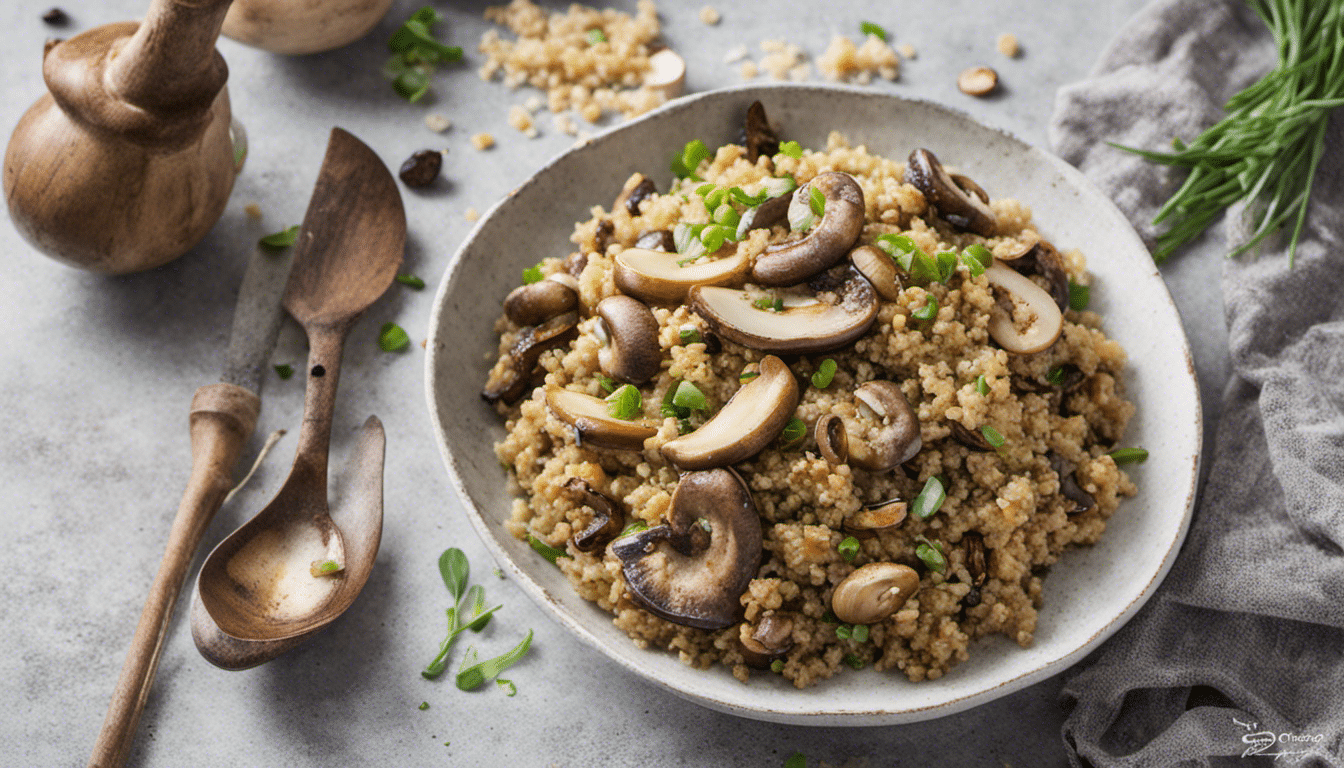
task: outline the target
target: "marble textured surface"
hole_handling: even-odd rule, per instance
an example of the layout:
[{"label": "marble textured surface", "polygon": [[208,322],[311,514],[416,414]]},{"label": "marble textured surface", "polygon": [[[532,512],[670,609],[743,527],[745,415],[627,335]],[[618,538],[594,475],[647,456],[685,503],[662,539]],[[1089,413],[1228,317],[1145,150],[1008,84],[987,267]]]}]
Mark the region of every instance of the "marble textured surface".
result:
[{"label": "marble textured surface", "polygon": [[[471,225],[463,212],[486,209],[573,140],[541,121],[542,137],[531,141],[506,125],[506,109],[531,94],[480,81],[474,70],[485,2],[440,2],[442,37],[468,49],[468,63],[439,72],[430,103],[410,105],[393,95],[380,73],[388,33],[421,3],[400,1],[374,34],[340,51],[298,58],[277,57],[223,40],[235,113],[247,127],[251,153],[223,217],[205,241],[184,258],[149,273],[112,279],[72,270],[40,256],[5,222],[0,228],[0,408],[8,415],[0,456],[0,534],[7,573],[0,585],[0,694],[9,706],[0,723],[0,766],[78,765],[88,758],[190,467],[185,415],[195,387],[217,380],[241,273],[256,237],[300,221],[332,125],[340,125],[364,139],[394,168],[415,149],[448,148],[443,180],[429,192],[404,191],[410,231],[405,269],[435,284]],[[365,416],[376,413],[387,426],[386,524],[376,572],[353,611],[305,647],[259,669],[231,674],[211,667],[195,651],[180,600],[131,760],[136,766],[500,764],[550,766],[780,765],[795,750],[832,765],[1062,765],[1056,678],[963,714],[907,726],[875,729],[799,728],[742,720],[688,704],[626,675],[546,618],[510,582],[497,580],[447,481],[425,414],[421,348],[433,292],[394,286],[354,329],[346,350],[333,446],[333,497],[339,502],[343,461]],[[897,81],[871,87],[941,101],[1042,146],[1056,88],[1085,74],[1109,37],[1144,1],[948,0],[941,2],[724,3],[718,27],[700,23],[697,3],[660,3],[666,40],[689,60],[688,90],[700,91],[741,81],[722,53],[735,45],[782,38],[818,57],[835,32],[857,37],[860,20],[879,22],[920,52]],[[445,546],[461,547],[503,611],[475,641],[484,652],[500,652],[534,629],[533,651],[508,674],[519,690],[512,699],[496,688],[468,693],[418,674],[441,640],[447,600],[434,563]],[[7,40],[0,76],[0,124],[7,133],[43,88],[39,64],[43,39],[142,14],[143,0],[69,1],[70,28],[50,29],[39,18],[50,4],[19,0],[0,7]],[[1179,259],[1165,272],[1192,339],[1210,424],[1227,367],[1215,255]],[[222,509],[206,533],[202,554],[267,502],[284,479],[295,444],[292,430],[246,488]],[[271,378],[265,384],[261,419],[248,456],[273,429],[296,429],[302,406],[302,381]],[[978,101],[955,91],[955,73],[981,61],[998,67],[1004,87],[996,97]],[[272,361],[301,365],[306,347],[298,327],[287,320]],[[376,348],[377,330],[387,320],[404,325],[415,343],[392,355]],[[1006,30],[1020,37],[1024,55],[1009,61],[994,51],[995,36]],[[422,119],[430,111],[451,116],[455,126],[442,136],[425,129]],[[478,153],[467,139],[478,130],[494,133],[498,146]],[[243,212],[253,202],[264,212],[259,222]]]}]

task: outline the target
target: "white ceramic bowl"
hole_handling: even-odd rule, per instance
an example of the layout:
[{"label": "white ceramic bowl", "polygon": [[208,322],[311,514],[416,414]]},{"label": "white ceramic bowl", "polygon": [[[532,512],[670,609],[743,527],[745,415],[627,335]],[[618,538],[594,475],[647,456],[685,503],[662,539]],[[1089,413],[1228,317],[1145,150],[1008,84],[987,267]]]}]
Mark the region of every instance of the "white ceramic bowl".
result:
[{"label": "white ceramic bowl", "polygon": [[[883,725],[943,716],[986,702],[1065,669],[1114,632],[1142,606],[1168,571],[1186,531],[1195,493],[1201,435],[1199,401],[1190,354],[1177,311],[1146,249],[1120,212],[1074,168],[1004,132],[988,128],[947,107],[850,88],[783,85],[733,88],[680,99],[559,156],[486,214],[458,252],[437,295],[429,331],[427,383],[429,406],[447,468],[476,529],[499,561],[546,612],[622,667],[673,693],[712,708],[755,719],[813,725]],[[1140,493],[1122,504],[1097,546],[1068,552],[1048,573],[1034,646],[1025,649],[1000,636],[973,643],[969,659],[938,680],[910,684],[900,673],[846,672],[809,689],[797,690],[777,676],[757,674],[745,685],[722,667],[696,671],[663,650],[640,650],[611,623],[611,616],[575,595],[559,571],[504,529],[510,508],[505,475],[491,447],[503,434],[502,423],[478,396],[498,342],[492,328],[504,297],[519,281],[519,271],[547,255],[568,255],[574,222],[589,218],[589,206],[610,204],[629,174],[641,170],[666,190],[669,158],[688,141],[698,137],[712,147],[735,140],[747,106],[759,98],[780,137],[823,148],[832,129],[887,157],[905,158],[914,147],[926,147],[979,182],[993,197],[1015,197],[1031,205],[1038,228],[1059,247],[1083,249],[1094,277],[1090,306],[1104,314],[1106,331],[1129,351],[1128,393],[1139,409],[1124,443],[1149,449],[1148,462],[1129,468]]]}]

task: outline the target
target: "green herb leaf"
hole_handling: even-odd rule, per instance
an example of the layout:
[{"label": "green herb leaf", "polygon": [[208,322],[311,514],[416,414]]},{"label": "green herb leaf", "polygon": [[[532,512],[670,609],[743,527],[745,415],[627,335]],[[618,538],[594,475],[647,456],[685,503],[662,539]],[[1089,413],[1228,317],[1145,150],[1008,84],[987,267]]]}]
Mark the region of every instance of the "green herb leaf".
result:
[{"label": "green herb leaf", "polygon": [[938,252],[935,257],[938,274],[940,282],[947,282],[955,272],[957,266],[959,261],[958,256],[955,252],[948,251]]},{"label": "green herb leaf", "polygon": [[679,339],[683,345],[687,345],[701,342],[702,339],[697,329],[691,328],[689,329],[681,329],[679,332]]},{"label": "green herb leaf", "polygon": [[771,662],[770,668],[772,672],[777,674],[782,672],[785,665],[785,662],[781,659],[776,659]]},{"label": "green herb leaf", "polygon": [[1114,450],[1108,453],[1117,465],[1135,463],[1142,463],[1147,459],[1149,454],[1146,449],[1134,447],[1127,447]]},{"label": "green herb leaf", "polygon": [[595,377],[598,381],[601,388],[609,394],[614,392],[616,388],[616,382],[612,379],[600,373],[596,373]]},{"label": "green herb leaf", "polygon": [[979,243],[975,243],[964,249],[961,253],[961,261],[966,265],[968,270],[973,277],[977,277],[993,264],[993,255],[988,249]]},{"label": "green herb leaf", "polygon": [[728,190],[716,187],[705,196],[705,201],[706,209],[711,212],[723,205],[728,198]]},{"label": "green herb leaf", "polygon": [[706,183],[696,188],[695,193],[703,198],[707,196],[717,188],[713,183]]},{"label": "green herb leaf", "polygon": [[288,380],[293,376],[294,370],[292,366],[288,364],[279,364],[272,366],[281,380]]},{"label": "green herb leaf", "polygon": [[706,253],[713,253],[719,250],[723,245],[731,231],[726,230],[725,227],[715,224],[711,224],[703,229],[701,233],[700,239]]},{"label": "green herb leaf", "polygon": [[911,312],[912,317],[921,321],[929,321],[936,318],[938,310],[938,302],[936,297],[932,294],[927,294],[925,304],[921,307]]},{"label": "green herb leaf", "polygon": [[1059,385],[1063,382],[1065,371],[1064,366],[1055,366],[1048,371],[1045,378],[1050,384]]},{"label": "green herb leaf", "polygon": [[624,384],[606,398],[608,405],[608,412],[612,417],[625,420],[630,420],[642,413],[642,400],[639,390],[630,384]]},{"label": "green herb leaf", "polygon": [[1003,446],[1005,439],[1001,433],[988,424],[981,427],[981,432],[986,441],[993,447],[997,449]]},{"label": "green herb leaf", "polygon": [[618,538],[642,531],[647,529],[648,527],[647,523],[642,520],[636,520],[625,527],[618,536]]},{"label": "green herb leaf", "polygon": [[869,637],[869,628],[867,625],[857,624],[853,626],[851,634],[853,640],[857,642],[866,642]]},{"label": "green herb leaf", "polygon": [[860,670],[864,668],[865,662],[855,654],[850,653],[844,656],[842,660],[845,664],[856,670]]},{"label": "green herb leaf", "polygon": [[681,178],[688,178],[697,179],[695,172],[701,162],[711,157],[711,153],[707,146],[700,139],[694,139],[686,144],[682,150],[673,160],[671,166],[672,172]]},{"label": "green herb leaf", "polygon": [[507,668],[517,662],[528,650],[533,637],[533,632],[529,630],[527,636],[513,649],[500,656],[472,666],[459,672],[456,681],[457,686],[460,690],[469,691],[476,689],[485,682],[496,677]]},{"label": "green herb leaf", "polygon": [[412,103],[417,102],[429,92],[430,83],[428,75],[422,70],[418,68],[407,69],[396,76],[392,82],[392,89],[401,97]]},{"label": "green herb leaf", "polygon": [[815,187],[810,188],[810,197],[809,202],[811,210],[816,217],[820,218],[824,216],[826,197]]},{"label": "green herb leaf", "polygon": [[873,36],[877,37],[884,42],[888,41],[887,31],[882,27],[872,22],[864,21],[860,24],[861,33],[866,36]]},{"label": "green herb leaf", "polygon": [[837,547],[838,552],[846,562],[852,563],[860,550],[860,543],[857,538],[848,535]]},{"label": "green herb leaf", "polygon": [[544,277],[541,262],[531,267],[527,268],[522,271],[522,277],[523,283],[529,285],[541,281]]},{"label": "green herb leaf", "polygon": [[422,279],[417,276],[408,274],[399,274],[394,279],[399,283],[414,289],[419,290],[424,288],[426,284]]},{"label": "green herb leaf", "polygon": [[911,504],[911,513],[920,519],[925,520],[929,518],[938,511],[945,499],[944,486],[936,476],[931,476],[920,493]]},{"label": "green herb leaf", "polygon": [[841,639],[851,639],[852,626],[845,624],[840,624],[835,630],[836,636]]},{"label": "green herb leaf", "polygon": [[712,219],[715,223],[727,227],[731,227],[735,231],[740,221],[740,216],[735,208],[730,203],[721,203],[713,212]]},{"label": "green herb leaf", "polygon": [[786,424],[781,434],[780,439],[783,448],[789,448],[802,441],[807,432],[807,426],[799,417],[793,416]]},{"label": "green herb leaf", "polygon": [[259,244],[273,249],[278,249],[293,246],[296,241],[301,226],[295,225],[279,232],[273,233],[260,238]]},{"label": "green herb leaf", "polygon": [[585,40],[590,45],[595,45],[599,43],[607,42],[607,38],[603,31],[599,28],[595,28],[588,30],[585,34]]},{"label": "green herb leaf", "polygon": [[748,194],[740,187],[735,186],[729,189],[729,196],[736,202],[747,207],[754,207],[761,204],[770,197],[768,190],[763,189],[753,196]]},{"label": "green herb leaf", "polygon": [[553,565],[557,563],[557,559],[561,557],[573,557],[561,549],[550,546],[533,535],[528,534],[527,540],[532,549],[543,556]]},{"label": "green herb leaf", "polygon": [[317,564],[313,570],[316,572],[315,575],[323,575],[335,573],[343,569],[341,564],[333,560],[328,559]]},{"label": "green herb leaf", "polygon": [[916,250],[911,254],[910,265],[906,270],[914,282],[924,285],[941,281],[941,273],[936,261],[921,250]]},{"label": "green herb leaf", "polygon": [[739,381],[742,382],[758,377],[760,375],[759,372],[753,371],[745,371],[739,374]]},{"label": "green herb leaf", "polygon": [[465,555],[462,551],[456,548],[448,548],[441,554],[438,564],[441,576],[455,603],[460,601],[465,592],[469,574],[469,564]]},{"label": "green herb leaf", "polygon": [[884,234],[876,237],[874,241],[877,246],[892,256],[905,271],[909,272],[911,268],[911,257],[917,252],[921,252],[918,246],[909,236],[892,234]]},{"label": "green herb leaf", "polygon": [[690,413],[689,409],[677,407],[673,401],[680,381],[674,381],[665,392],[660,405],[660,415],[665,418],[670,417],[679,419],[689,417]]},{"label": "green herb leaf", "polygon": [[753,306],[759,309],[763,310],[779,312],[783,310],[783,302],[781,298],[777,298],[766,296],[757,299],[753,301]]},{"label": "green herb leaf", "polygon": [[819,389],[824,389],[829,386],[832,382],[837,369],[837,364],[833,359],[827,358],[821,362],[817,370],[812,374],[811,379],[813,386]]},{"label": "green herb leaf", "polygon": [[796,159],[800,159],[803,155],[803,149],[799,143],[795,141],[784,141],[780,145],[777,153]]},{"label": "green herb leaf", "polygon": [[916,537],[916,557],[921,560],[928,569],[941,574],[946,572],[947,562],[941,543],[933,542],[921,535]]},{"label": "green herb leaf", "polygon": [[423,711],[429,709],[429,705],[427,701],[423,702],[419,705],[418,709]]},{"label": "green herb leaf", "polygon": [[976,380],[975,385],[975,390],[982,396],[990,394],[990,387],[984,375],[979,375]]},{"label": "green herb leaf", "polygon": [[1090,303],[1090,286],[1077,284],[1070,281],[1068,289],[1069,293],[1069,308],[1078,311],[1083,311],[1087,309]]},{"label": "green herb leaf", "polygon": [[394,352],[407,347],[410,343],[410,339],[406,331],[395,323],[389,322],[383,325],[380,331],[378,341],[379,347],[386,352]]},{"label": "green herb leaf", "polygon": [[516,695],[517,689],[513,682],[499,677],[496,682],[499,687],[505,689],[507,696],[512,697]]},{"label": "green herb leaf", "polygon": [[705,396],[694,384],[688,381],[681,381],[677,386],[672,399],[673,405],[682,408],[704,411],[708,408]]}]

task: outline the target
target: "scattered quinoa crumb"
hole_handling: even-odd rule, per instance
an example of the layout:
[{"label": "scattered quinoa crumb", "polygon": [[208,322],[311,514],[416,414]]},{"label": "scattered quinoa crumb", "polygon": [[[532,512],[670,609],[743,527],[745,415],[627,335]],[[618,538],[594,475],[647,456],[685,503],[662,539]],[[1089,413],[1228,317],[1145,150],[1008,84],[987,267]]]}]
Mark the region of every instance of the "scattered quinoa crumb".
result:
[{"label": "scattered quinoa crumb", "polygon": [[573,118],[567,114],[557,114],[552,117],[552,122],[555,128],[563,133],[572,136],[577,135],[577,125]]},{"label": "scattered quinoa crumb", "polygon": [[254,203],[250,203],[244,206],[244,212],[249,218],[256,219],[260,219],[262,216],[262,212],[258,204]]},{"label": "scattered quinoa crumb", "polygon": [[740,70],[740,76],[745,80],[750,80],[756,78],[759,74],[759,69],[755,62],[749,59],[741,63]]},{"label": "scattered quinoa crumb", "polygon": [[495,145],[495,139],[493,135],[489,133],[482,132],[482,133],[473,134],[470,139],[473,146],[478,150],[487,150]]},{"label": "scattered quinoa crumb", "polygon": [[468,207],[464,213],[465,220],[469,222],[474,222],[478,220],[480,215],[476,208],[472,207]]},{"label": "scattered quinoa crumb", "polygon": [[1020,53],[1021,48],[1017,37],[1011,33],[1004,33],[998,36],[996,43],[996,47],[999,53],[1010,58],[1016,58]]},{"label": "scattered quinoa crumb", "polygon": [[725,64],[733,64],[741,61],[747,58],[750,54],[748,47],[744,45],[739,44],[727,50],[723,60]]},{"label": "scattered quinoa crumb", "polygon": [[805,80],[810,70],[806,54],[800,46],[780,40],[766,40],[761,42],[760,47],[765,54],[759,63],[759,68],[776,80]]},{"label": "scattered quinoa crumb", "polygon": [[424,119],[424,123],[429,130],[439,133],[444,132],[450,128],[452,124],[451,119],[439,113],[429,113]]},{"label": "scattered quinoa crumb", "polygon": [[523,107],[518,105],[514,105],[509,108],[508,119],[510,126],[521,132],[535,131],[532,115]]},{"label": "scattered quinoa crumb", "polygon": [[826,52],[817,61],[817,67],[823,75],[834,81],[851,81],[866,84],[876,75],[888,80],[894,80],[899,76],[900,58],[896,51],[876,35],[868,35],[861,45],[856,46],[849,38],[841,35],[834,35]]},{"label": "scattered quinoa crumb", "polygon": [[897,51],[902,58],[909,60],[917,59],[917,51],[914,46],[908,43],[901,43],[896,48]]},{"label": "scattered quinoa crumb", "polygon": [[524,103],[524,107],[529,113],[534,113],[540,110],[545,104],[544,100],[539,96],[534,94],[527,99]]},{"label": "scattered quinoa crumb", "polygon": [[706,25],[712,26],[718,24],[721,20],[721,15],[713,6],[705,5],[699,11],[699,19]]}]

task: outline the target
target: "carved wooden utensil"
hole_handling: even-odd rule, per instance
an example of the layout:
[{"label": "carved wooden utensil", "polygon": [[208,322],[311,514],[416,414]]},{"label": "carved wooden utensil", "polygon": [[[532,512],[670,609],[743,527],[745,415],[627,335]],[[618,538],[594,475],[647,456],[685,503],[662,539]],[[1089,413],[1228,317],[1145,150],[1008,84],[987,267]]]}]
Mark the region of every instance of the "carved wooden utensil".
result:
[{"label": "carved wooden utensil", "polygon": [[222,214],[242,158],[241,132],[232,136],[226,64],[214,47],[231,0],[152,0],[144,23],[122,22],[100,26],[63,42],[47,43],[42,70],[49,91],[26,112],[14,130],[5,155],[3,187],[12,219],[19,232],[41,251],[66,264],[100,272],[121,274],[154,268],[179,257],[200,241]]},{"label": "carved wooden utensil", "polygon": [[[354,321],[391,285],[403,257],[406,223],[399,192],[391,175],[373,151],[345,131],[334,128],[320,177],[297,240],[294,266],[284,300],[285,309],[306,329],[310,347],[304,418],[293,468],[276,497],[258,515],[220,543],[205,561],[197,583],[200,601],[219,630],[237,640],[273,642],[304,636],[328,624],[349,607],[361,589],[378,545],[346,538],[327,513],[327,463],[333,413],[344,340]],[[308,573],[310,562],[334,561],[346,569],[326,576]]]}]

